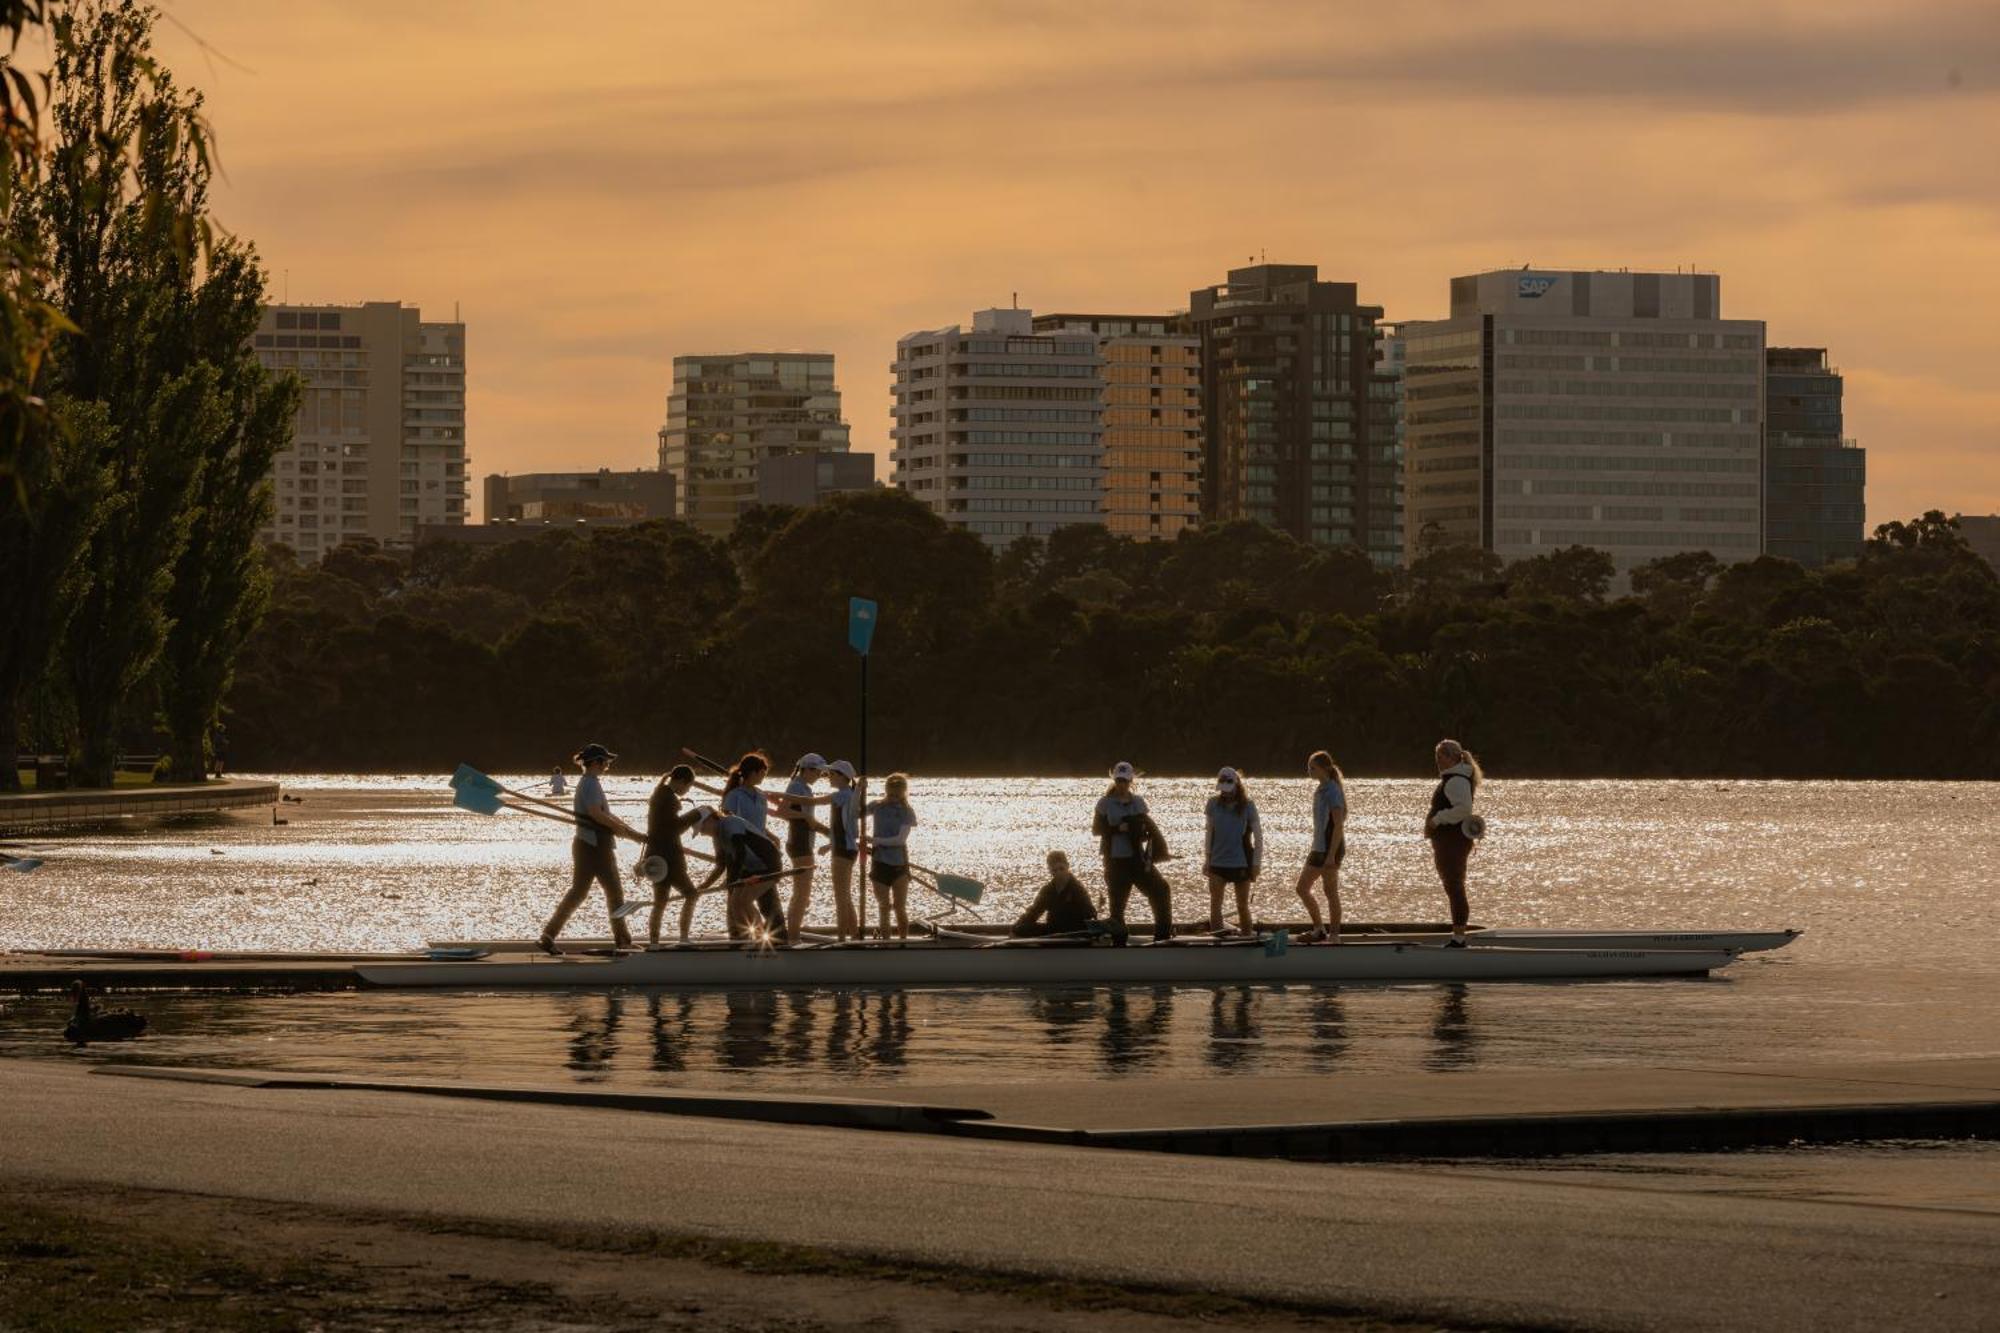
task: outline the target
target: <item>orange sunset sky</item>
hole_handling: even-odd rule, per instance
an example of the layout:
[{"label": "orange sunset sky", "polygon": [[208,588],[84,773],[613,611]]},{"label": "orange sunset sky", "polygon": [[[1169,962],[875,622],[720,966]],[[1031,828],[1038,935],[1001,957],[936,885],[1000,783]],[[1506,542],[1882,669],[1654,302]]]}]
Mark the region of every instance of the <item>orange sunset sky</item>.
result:
[{"label": "orange sunset sky", "polygon": [[675,354],[762,349],[832,350],[857,448],[887,453],[889,363],[897,336],[1011,300],[1043,310],[1167,311],[1251,256],[1315,264],[1400,319],[1443,316],[1449,275],[1499,266],[1701,268],[1722,273],[1724,315],[1767,320],[1770,342],[1828,346],[1847,377],[1847,429],[1869,448],[1871,524],[1926,509],[2000,511],[2000,5],[1853,0],[1327,4],[1195,2],[516,3],[512,0],[174,0],[163,29],[160,54],[208,96],[228,178],[216,200],[224,223],[257,241],[279,296],[326,303],[395,298],[468,323],[470,471],[652,466]]}]

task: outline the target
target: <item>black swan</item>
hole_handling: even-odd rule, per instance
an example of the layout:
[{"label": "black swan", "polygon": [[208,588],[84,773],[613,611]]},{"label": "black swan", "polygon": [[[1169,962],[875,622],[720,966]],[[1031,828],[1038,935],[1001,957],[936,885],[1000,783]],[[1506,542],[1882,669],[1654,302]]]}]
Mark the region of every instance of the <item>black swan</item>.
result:
[{"label": "black swan", "polygon": [[146,1030],[147,1017],[131,1010],[93,1011],[85,982],[78,980],[73,983],[72,992],[75,998],[75,1009],[64,1031],[64,1038],[79,1047],[94,1042],[121,1041],[136,1038]]}]

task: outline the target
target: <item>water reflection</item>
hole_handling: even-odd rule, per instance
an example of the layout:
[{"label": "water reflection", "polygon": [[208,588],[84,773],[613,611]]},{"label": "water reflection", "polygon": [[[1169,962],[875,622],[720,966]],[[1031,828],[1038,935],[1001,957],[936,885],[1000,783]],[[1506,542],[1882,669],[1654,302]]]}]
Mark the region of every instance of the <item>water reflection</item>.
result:
[{"label": "water reflection", "polygon": [[1028,991],[1028,1014],[1031,1021],[1040,1025],[1049,1045],[1055,1047],[1063,1047],[1088,1039],[1089,1029],[1096,1021],[1096,993],[1088,988]]},{"label": "water reflection", "polygon": [[1174,998],[1173,987],[1162,985],[1143,989],[1118,987],[1108,989],[1103,1018],[1103,1029],[1099,1042],[1103,1067],[1110,1072],[1134,1072],[1159,1061],[1167,1054]]},{"label": "water reflection", "polygon": [[1226,1072],[1244,1072],[1258,1060],[1259,1029],[1257,989],[1249,986],[1216,987],[1211,1004],[1210,1040],[1206,1052],[1207,1062],[1215,1069]]},{"label": "water reflection", "polygon": [[1479,1038],[1473,1023],[1469,987],[1463,984],[1440,985],[1436,1011],[1431,1023],[1432,1046],[1423,1063],[1426,1070],[1443,1071],[1470,1069],[1477,1061]]},{"label": "water reflection", "polygon": [[666,1073],[684,1072],[688,1067],[686,1053],[694,1038],[696,1026],[695,996],[687,992],[656,992],[647,997],[647,1013],[652,1027],[652,1050],[651,1067],[656,1071]]},{"label": "water reflection", "polygon": [[570,1016],[566,1026],[570,1034],[566,1067],[584,1076],[581,1081],[603,1081],[608,1077],[618,1052],[617,1034],[626,997],[618,992],[602,995],[565,997],[569,1002]]},{"label": "water reflection", "polygon": [[1338,988],[1316,988],[1305,997],[1309,1012],[1310,1043],[1308,1047],[1308,1059],[1315,1072],[1330,1072],[1346,1053],[1349,1041],[1348,1019],[1342,993]]}]

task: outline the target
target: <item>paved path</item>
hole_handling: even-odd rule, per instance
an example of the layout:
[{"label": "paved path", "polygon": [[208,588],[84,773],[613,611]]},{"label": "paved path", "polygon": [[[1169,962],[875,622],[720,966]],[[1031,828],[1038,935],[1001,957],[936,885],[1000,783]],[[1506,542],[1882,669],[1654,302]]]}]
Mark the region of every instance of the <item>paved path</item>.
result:
[{"label": "paved path", "polygon": [[1716,1196],[1648,1183],[1638,1188],[1442,1168],[1308,1166],[1177,1157],[345,1091],[279,1091],[96,1076],[56,1062],[0,1062],[0,1172],[33,1179],[92,1181],[327,1205],[758,1238],[938,1263],[1306,1300],[1330,1307],[1422,1318],[1640,1329],[1735,1328],[1780,1329],[1989,1328],[2000,1303],[2000,1221],[1975,1211],[1912,1204]]}]

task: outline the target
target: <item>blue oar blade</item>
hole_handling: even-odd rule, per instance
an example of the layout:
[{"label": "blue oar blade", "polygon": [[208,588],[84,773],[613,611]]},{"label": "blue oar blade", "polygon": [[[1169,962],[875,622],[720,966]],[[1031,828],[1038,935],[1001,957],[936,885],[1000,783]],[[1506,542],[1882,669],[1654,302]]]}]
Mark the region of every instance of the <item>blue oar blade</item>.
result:
[{"label": "blue oar blade", "polygon": [[938,890],[945,895],[972,904],[977,904],[983,899],[984,883],[964,876],[940,873],[935,876]]},{"label": "blue oar blade", "polygon": [[44,864],[42,859],[34,857],[22,857],[18,858],[0,858],[0,868],[25,874],[31,872]]},{"label": "blue oar blade", "polygon": [[462,762],[457,767],[450,781],[450,785],[456,789],[474,788],[497,792],[502,790],[501,784],[482,772]]},{"label": "blue oar blade", "polygon": [[495,815],[504,807],[498,792],[478,787],[467,786],[454,789],[453,801],[456,807],[477,813]]}]

